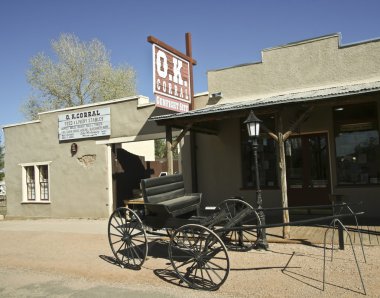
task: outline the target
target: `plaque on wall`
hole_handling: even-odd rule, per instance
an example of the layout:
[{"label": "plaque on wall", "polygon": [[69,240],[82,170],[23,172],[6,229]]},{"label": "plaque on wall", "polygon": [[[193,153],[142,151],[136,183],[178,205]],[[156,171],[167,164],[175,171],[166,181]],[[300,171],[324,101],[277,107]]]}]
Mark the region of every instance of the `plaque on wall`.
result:
[{"label": "plaque on wall", "polygon": [[79,112],[72,113],[62,114],[58,116],[58,128],[59,140],[61,141],[77,139],[98,137],[107,136],[111,135],[110,108],[108,107],[104,108],[101,108],[84,110]]}]

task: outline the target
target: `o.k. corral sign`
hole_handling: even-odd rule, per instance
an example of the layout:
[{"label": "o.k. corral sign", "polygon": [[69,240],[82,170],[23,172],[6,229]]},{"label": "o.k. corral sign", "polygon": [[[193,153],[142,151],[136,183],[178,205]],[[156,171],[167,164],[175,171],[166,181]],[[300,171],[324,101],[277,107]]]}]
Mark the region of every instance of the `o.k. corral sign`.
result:
[{"label": "o.k. corral sign", "polygon": [[76,139],[89,138],[107,136],[111,135],[110,108],[108,107],[104,108],[92,109],[85,110],[78,112],[72,113],[62,114],[58,116],[58,120],[59,140],[62,141]]},{"label": "o.k. corral sign", "polygon": [[189,111],[189,106],[191,102],[191,92],[190,63],[180,57],[156,44],[153,44],[153,91],[156,97],[156,106],[167,109],[179,112],[185,112]]}]

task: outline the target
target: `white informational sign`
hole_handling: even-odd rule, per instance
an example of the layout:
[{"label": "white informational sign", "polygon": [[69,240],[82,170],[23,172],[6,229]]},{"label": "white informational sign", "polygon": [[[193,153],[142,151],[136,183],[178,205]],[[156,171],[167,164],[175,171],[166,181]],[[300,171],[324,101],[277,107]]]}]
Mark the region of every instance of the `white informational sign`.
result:
[{"label": "white informational sign", "polygon": [[153,91],[156,96],[156,106],[163,108],[180,112],[187,112],[189,109],[189,105],[191,102],[190,69],[190,63],[187,61],[170,52],[155,44],[153,44]]},{"label": "white informational sign", "polygon": [[105,136],[109,136],[111,133],[110,108],[108,107],[106,108],[92,109],[84,110],[79,112],[63,114],[58,116],[58,120],[59,140],[61,141],[77,139],[98,137]]}]

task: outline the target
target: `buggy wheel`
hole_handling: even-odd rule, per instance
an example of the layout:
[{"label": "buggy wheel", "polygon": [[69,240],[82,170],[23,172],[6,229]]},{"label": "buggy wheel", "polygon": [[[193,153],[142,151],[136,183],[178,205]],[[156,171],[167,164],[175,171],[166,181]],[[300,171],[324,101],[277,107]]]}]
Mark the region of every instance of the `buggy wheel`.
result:
[{"label": "buggy wheel", "polygon": [[177,229],[172,236],[169,245],[169,256],[173,267],[180,279],[194,289],[207,290],[211,291],[216,290],[224,283],[227,278],[230,269],[228,253],[224,244],[220,238],[212,231],[204,226],[193,224],[188,224]]},{"label": "buggy wheel", "polygon": [[167,234],[169,238],[169,242],[171,238],[174,233],[174,229],[167,228],[166,231]]},{"label": "buggy wheel", "polygon": [[[218,224],[228,227],[242,227],[242,230],[234,231],[224,232],[219,235],[229,250],[240,251],[248,251],[254,248],[256,244],[258,231],[254,226],[260,225],[260,219],[258,214],[250,204],[240,199],[226,199],[218,207],[219,212],[225,212],[225,219]],[[238,213],[242,214],[236,223],[235,221]]]},{"label": "buggy wheel", "polygon": [[137,214],[129,208],[122,207],[115,210],[109,218],[108,227],[108,237],[110,246],[115,257],[119,264],[123,267],[137,270],[140,269],[146,258],[148,249],[147,237],[142,222]]}]

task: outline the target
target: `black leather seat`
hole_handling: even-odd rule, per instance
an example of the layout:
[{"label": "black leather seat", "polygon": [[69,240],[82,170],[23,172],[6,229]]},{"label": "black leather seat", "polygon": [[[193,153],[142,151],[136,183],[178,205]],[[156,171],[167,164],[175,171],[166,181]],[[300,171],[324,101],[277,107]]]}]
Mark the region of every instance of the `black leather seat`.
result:
[{"label": "black leather seat", "polygon": [[[141,180],[141,187],[144,201],[149,212],[156,213],[160,210],[162,211],[158,213],[167,213],[168,216],[176,217],[187,213],[196,211],[198,215],[201,201],[201,193],[186,194],[184,187],[183,174],[176,174],[174,175],[170,175],[154,178],[150,178]],[[159,205],[161,206],[154,206]]]}]

